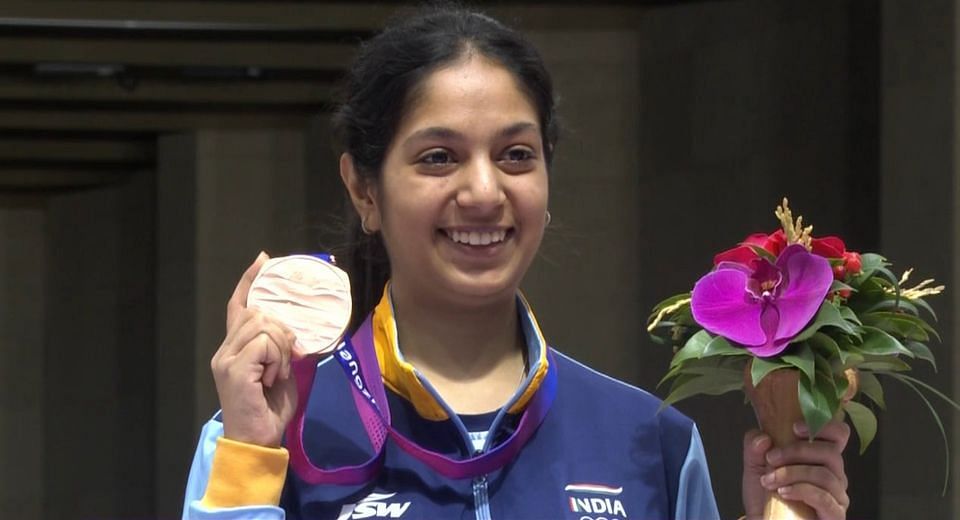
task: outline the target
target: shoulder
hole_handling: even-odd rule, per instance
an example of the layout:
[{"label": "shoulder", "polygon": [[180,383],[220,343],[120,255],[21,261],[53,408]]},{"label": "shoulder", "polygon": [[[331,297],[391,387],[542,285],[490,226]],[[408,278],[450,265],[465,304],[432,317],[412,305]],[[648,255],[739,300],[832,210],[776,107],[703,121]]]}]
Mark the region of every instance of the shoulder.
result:
[{"label": "shoulder", "polygon": [[566,406],[582,409],[584,412],[593,411],[628,421],[655,424],[661,429],[666,429],[672,434],[680,434],[688,439],[694,425],[693,421],[671,406],[662,407],[662,400],[646,390],[609,376],[578,361],[567,355],[552,349],[557,366],[559,382],[559,390]]}]

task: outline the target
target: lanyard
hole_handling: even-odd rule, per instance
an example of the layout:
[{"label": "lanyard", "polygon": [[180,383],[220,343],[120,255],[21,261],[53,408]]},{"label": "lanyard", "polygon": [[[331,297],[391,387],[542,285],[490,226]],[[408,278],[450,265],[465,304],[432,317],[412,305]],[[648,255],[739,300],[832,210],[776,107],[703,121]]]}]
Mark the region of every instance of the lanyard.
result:
[{"label": "lanyard", "polygon": [[311,484],[357,485],[372,482],[383,465],[386,439],[390,437],[397,446],[441,475],[453,479],[467,479],[493,472],[513,460],[543,421],[555,397],[557,384],[556,365],[548,349],[549,365],[545,378],[527,405],[516,429],[505,441],[486,453],[464,459],[454,459],[422,447],[396,430],[391,425],[389,410],[373,343],[371,313],[352,337],[346,340],[333,354],[349,380],[354,403],[375,453],[373,457],[361,464],[331,469],[322,469],[314,466],[306,453],[303,441],[305,414],[317,367],[317,356],[309,356],[294,363],[293,367],[298,393],[298,403],[295,415],[286,433],[286,442],[290,455],[290,465],[301,479]]}]

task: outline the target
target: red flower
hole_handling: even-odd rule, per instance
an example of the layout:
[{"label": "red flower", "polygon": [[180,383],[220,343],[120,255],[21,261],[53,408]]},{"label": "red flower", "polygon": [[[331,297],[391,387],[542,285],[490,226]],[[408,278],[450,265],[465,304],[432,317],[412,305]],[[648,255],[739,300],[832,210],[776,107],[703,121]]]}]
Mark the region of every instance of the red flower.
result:
[{"label": "red flower", "polygon": [[861,271],[862,265],[859,253],[846,250],[844,242],[840,238],[833,236],[821,238],[813,238],[811,242],[812,253],[834,260],[843,260],[842,264],[833,266],[834,275],[836,279],[842,279],[847,275],[856,275]]},{"label": "red flower", "polygon": [[849,251],[844,253],[843,257],[844,261],[844,267],[847,273],[854,275],[859,274],[862,269],[862,261],[859,253]]},{"label": "red flower", "polygon": [[811,252],[820,256],[830,259],[835,259],[842,258],[846,251],[844,242],[839,237],[832,236],[820,238],[813,238],[811,241]]},{"label": "red flower", "polygon": [[[749,235],[738,246],[717,254],[714,258],[714,266],[718,265],[722,262],[732,262],[747,265],[759,256],[752,247],[762,248],[776,258],[787,247],[787,241],[783,230],[779,229],[769,235],[761,233]],[[859,253],[846,250],[843,240],[835,236],[811,239],[811,252],[824,258],[836,260],[843,260],[843,264],[834,266],[833,271],[836,279],[843,279],[847,274],[856,275],[861,271],[862,266]]]},{"label": "red flower", "polygon": [[754,259],[758,258],[757,254],[750,246],[760,247],[775,257],[776,257],[786,248],[787,244],[786,238],[782,229],[780,229],[769,235],[760,233],[751,235],[747,237],[736,247],[720,253],[715,256],[713,265],[717,265],[721,262],[732,262],[747,265]]}]

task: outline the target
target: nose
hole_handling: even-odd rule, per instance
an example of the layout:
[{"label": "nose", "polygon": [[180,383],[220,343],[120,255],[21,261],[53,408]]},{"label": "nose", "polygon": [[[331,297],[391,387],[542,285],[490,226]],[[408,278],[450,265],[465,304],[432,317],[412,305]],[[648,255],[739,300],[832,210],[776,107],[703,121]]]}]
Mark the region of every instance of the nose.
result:
[{"label": "nose", "polygon": [[473,160],[467,167],[460,170],[461,181],[456,198],[457,205],[463,208],[475,210],[482,213],[498,210],[503,204],[506,198],[502,183],[503,172],[497,167],[496,163],[487,158]]}]

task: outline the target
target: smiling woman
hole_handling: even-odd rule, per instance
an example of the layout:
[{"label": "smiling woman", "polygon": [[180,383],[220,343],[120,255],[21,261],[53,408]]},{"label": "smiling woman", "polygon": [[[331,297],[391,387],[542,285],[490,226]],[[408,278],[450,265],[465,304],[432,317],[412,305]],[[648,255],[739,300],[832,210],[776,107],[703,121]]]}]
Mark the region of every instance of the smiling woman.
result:
[{"label": "smiling woman", "polygon": [[[455,9],[429,10],[397,23],[364,45],[347,81],[346,96],[334,122],[343,147],[339,171],[353,208],[352,247],[344,256],[355,304],[349,338],[333,358],[344,366],[307,356],[297,348],[297,335],[278,318],[246,305],[250,284],[267,258],[262,254],[243,276],[228,304],[227,335],[211,362],[222,411],[205,426],[189,479],[184,518],[357,518],[375,516],[430,518],[718,518],[699,433],[692,421],[645,392],[596,372],[548,347],[531,308],[518,290],[549,224],[548,176],[556,135],[553,86],[537,52],[521,35],[483,14]],[[840,424],[824,429],[821,439],[790,452],[769,453],[769,439],[751,433],[745,448],[744,505],[749,514],[763,506],[763,483],[788,488],[827,518],[843,517],[846,500],[841,454],[848,433]]]}]

